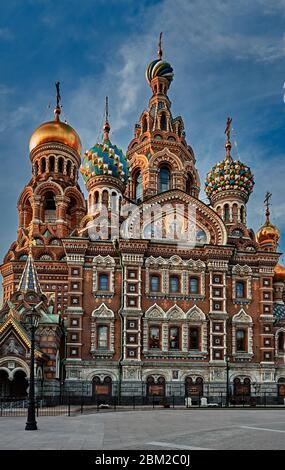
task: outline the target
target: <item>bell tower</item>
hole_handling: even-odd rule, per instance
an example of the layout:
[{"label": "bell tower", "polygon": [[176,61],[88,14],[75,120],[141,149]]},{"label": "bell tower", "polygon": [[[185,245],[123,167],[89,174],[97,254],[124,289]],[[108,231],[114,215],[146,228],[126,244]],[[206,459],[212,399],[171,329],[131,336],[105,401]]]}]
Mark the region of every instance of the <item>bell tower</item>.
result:
[{"label": "bell tower", "polygon": [[128,146],[127,155],[130,167],[130,176],[126,195],[132,200],[139,203],[151,196],[173,189],[180,189],[195,197],[199,196],[200,184],[199,176],[195,166],[196,160],[193,150],[186,142],[183,120],[181,116],[173,117],[171,111],[171,102],[167,94],[174,76],[172,66],[162,58],[162,34],[161,32],[157,51],[158,57],[149,64],[146,71],[146,79],[152,91],[152,95],[149,101],[148,107],[141,115],[138,123],[135,127],[134,137]]}]

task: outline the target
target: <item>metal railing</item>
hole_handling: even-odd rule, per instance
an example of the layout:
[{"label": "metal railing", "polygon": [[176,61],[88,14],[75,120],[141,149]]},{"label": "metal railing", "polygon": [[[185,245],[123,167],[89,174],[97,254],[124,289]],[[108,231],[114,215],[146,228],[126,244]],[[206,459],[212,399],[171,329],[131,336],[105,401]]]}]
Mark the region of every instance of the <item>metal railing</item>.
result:
[{"label": "metal railing", "polygon": [[[48,396],[36,397],[36,416],[70,416],[76,414],[91,413],[105,411],[141,410],[162,409],[172,409],[223,408],[228,408],[232,409],[239,408],[266,408],[271,407],[285,408],[285,401],[283,397],[269,395],[266,393],[261,394],[230,396],[228,402],[230,406],[227,407],[227,397],[225,392],[214,396],[203,394],[193,396],[185,395],[181,396],[171,395],[164,396],[160,395],[145,395],[141,394],[131,395],[86,395],[64,394],[56,396]],[[26,416],[27,413],[28,401],[27,397],[0,397],[0,417]]]}]

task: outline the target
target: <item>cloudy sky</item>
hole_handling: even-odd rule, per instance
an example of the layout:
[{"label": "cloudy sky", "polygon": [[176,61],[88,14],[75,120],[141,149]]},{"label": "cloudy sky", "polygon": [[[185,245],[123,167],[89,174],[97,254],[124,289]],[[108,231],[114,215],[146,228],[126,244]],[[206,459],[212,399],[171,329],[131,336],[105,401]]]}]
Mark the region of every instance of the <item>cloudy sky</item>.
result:
[{"label": "cloudy sky", "polygon": [[[60,79],[63,108],[63,116],[81,135],[84,151],[100,138],[105,96],[109,96],[112,140],[125,150],[133,134],[134,125],[147,103],[150,91],[145,79],[145,70],[149,61],[156,58],[157,41],[160,30],[164,32],[163,55],[173,66],[175,75],[169,94],[174,115],[183,115],[187,139],[196,153],[197,165],[202,182],[210,168],[224,157],[224,130],[227,115],[233,116],[233,140],[237,141],[233,149],[233,156],[249,164],[255,176],[256,184],[248,205],[249,225],[256,230],[264,221],[263,201],[266,190],[272,191],[272,220],[283,232],[279,249],[285,251],[285,118],[284,87],[285,77],[284,62],[285,36],[284,32],[285,0],[158,0],[16,0],[10,0],[0,5],[0,127],[1,163],[0,182],[1,240],[0,249],[2,258],[11,242],[16,238],[17,222],[16,200],[31,174],[28,147],[30,134],[40,123],[51,119],[55,98],[54,82]],[[206,199],[202,191],[201,198]]]}]

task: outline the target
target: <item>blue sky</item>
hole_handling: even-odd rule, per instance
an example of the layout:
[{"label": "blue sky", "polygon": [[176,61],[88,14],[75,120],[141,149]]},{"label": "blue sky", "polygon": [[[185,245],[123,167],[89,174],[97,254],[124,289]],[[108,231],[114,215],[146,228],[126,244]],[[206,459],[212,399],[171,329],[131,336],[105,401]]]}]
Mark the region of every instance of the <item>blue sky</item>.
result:
[{"label": "blue sky", "polygon": [[[266,190],[272,191],[272,220],[282,231],[280,250],[285,251],[285,179],[284,98],[285,0],[155,0],[59,0],[10,0],[1,3],[0,28],[0,135],[1,154],[0,191],[1,231],[0,253],[2,258],[12,241],[16,238],[17,222],[17,198],[31,175],[28,146],[31,133],[40,123],[51,119],[55,98],[54,81],[60,80],[63,105],[63,116],[80,134],[84,150],[95,143],[100,136],[105,96],[109,96],[112,140],[125,150],[133,135],[134,125],[146,105],[151,93],[145,79],[145,70],[149,61],[156,58],[157,41],[160,30],[164,32],[164,58],[170,61],[174,69],[175,76],[169,92],[174,115],[182,115],[185,123],[187,139],[195,151],[201,182],[210,168],[224,157],[224,129],[227,116],[233,116],[234,138],[237,143],[232,154],[248,164],[255,176],[256,184],[248,206],[248,223],[256,230],[264,221],[263,201]],[[202,191],[201,198],[206,199]]]}]

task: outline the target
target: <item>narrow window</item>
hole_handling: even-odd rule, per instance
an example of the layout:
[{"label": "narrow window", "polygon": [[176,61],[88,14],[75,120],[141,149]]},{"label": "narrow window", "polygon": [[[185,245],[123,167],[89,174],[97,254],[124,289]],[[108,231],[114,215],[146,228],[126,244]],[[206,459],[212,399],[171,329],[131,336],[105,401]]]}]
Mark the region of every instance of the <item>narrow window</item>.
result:
[{"label": "narrow window", "polygon": [[238,329],[236,332],[236,348],[237,352],[245,352],[246,350],[246,334],[244,330],[242,329]]},{"label": "narrow window", "polygon": [[179,327],[171,327],[169,331],[169,349],[171,350],[175,350],[179,349]]},{"label": "narrow window", "polygon": [[278,338],[278,351],[279,353],[283,353],[284,351],[284,333],[282,332],[280,332]]},{"label": "narrow window", "polygon": [[108,274],[102,273],[100,273],[99,276],[99,290],[105,291],[109,290],[109,278]]},{"label": "narrow window", "polygon": [[170,277],[170,293],[178,293],[180,290],[179,286],[180,282],[179,281],[179,276],[173,275],[171,276]]},{"label": "narrow window", "polygon": [[198,294],[199,290],[199,283],[198,278],[194,277],[190,277],[189,282],[189,290],[190,294]]},{"label": "narrow window", "polygon": [[164,166],[162,166],[159,171],[159,191],[161,192],[168,191],[170,188],[170,172],[168,168]]},{"label": "narrow window", "polygon": [[159,292],[160,288],[160,276],[156,275],[151,275],[150,280],[150,288],[151,292]]},{"label": "narrow window", "polygon": [[199,328],[197,327],[191,327],[190,330],[190,350],[199,350]]},{"label": "narrow window", "polygon": [[245,298],[245,283],[241,281],[237,281],[236,284],[236,298],[242,299]]},{"label": "narrow window", "polygon": [[98,346],[97,344],[98,350],[107,350],[108,348],[108,326],[103,325],[99,325],[97,330],[98,334]]},{"label": "narrow window", "polygon": [[160,349],[160,330],[159,326],[151,326],[149,330],[149,348],[152,349]]},{"label": "narrow window", "polygon": [[140,202],[142,200],[143,194],[143,180],[141,172],[140,171],[135,174],[135,198],[137,202]]}]

